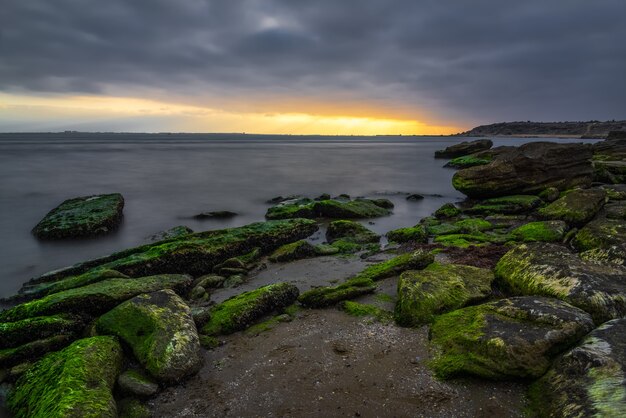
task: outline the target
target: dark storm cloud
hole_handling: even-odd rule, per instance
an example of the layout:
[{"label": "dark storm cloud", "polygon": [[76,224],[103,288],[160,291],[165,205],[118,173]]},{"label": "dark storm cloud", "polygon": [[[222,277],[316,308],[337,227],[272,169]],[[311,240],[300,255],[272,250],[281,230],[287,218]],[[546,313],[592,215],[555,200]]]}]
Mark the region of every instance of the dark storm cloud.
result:
[{"label": "dark storm cloud", "polygon": [[623,0],[529,0],[525,1],[325,0],[242,0],[238,1],[170,0],[5,0],[0,17],[0,90],[73,93],[163,91],[197,100],[205,93],[226,97],[261,97],[265,94],[284,94],[301,98],[332,99],[333,95],[383,104],[391,108],[427,110],[448,120],[477,121],[618,118],[626,117],[626,4]]}]

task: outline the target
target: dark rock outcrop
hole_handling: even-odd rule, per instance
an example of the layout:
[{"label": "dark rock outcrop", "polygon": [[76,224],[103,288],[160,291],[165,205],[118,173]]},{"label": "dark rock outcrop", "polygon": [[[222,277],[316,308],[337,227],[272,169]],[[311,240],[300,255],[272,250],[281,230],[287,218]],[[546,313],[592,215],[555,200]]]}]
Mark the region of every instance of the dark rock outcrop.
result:
[{"label": "dark rock outcrop", "polygon": [[468,141],[459,143],[448,147],[443,150],[435,151],[435,158],[454,158],[463,156],[486,150],[493,146],[493,141],[486,139],[480,139],[482,140]]},{"label": "dark rock outcrop", "polygon": [[592,219],[604,205],[606,200],[606,192],[601,189],[577,189],[571,191],[566,195],[548,205],[538,211],[541,216],[547,219],[558,220],[562,220],[573,226],[579,226],[583,225]]}]

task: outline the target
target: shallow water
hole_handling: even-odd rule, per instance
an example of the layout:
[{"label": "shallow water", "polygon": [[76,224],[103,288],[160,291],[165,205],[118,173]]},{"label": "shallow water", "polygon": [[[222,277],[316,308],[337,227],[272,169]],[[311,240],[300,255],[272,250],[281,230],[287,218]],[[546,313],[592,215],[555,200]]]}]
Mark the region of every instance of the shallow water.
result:
[{"label": "shallow water", "polygon": [[[0,296],[8,296],[14,293],[24,281],[50,270],[147,242],[150,235],[177,225],[186,225],[197,231],[236,226],[263,220],[267,207],[266,200],[278,195],[302,194],[314,197],[322,193],[370,196],[384,195],[397,205],[392,216],[372,220],[368,227],[380,233],[402,226],[411,226],[446,202],[462,199],[462,195],[452,188],[450,181],[454,171],[442,167],[445,161],[433,159],[434,151],[466,139],[434,137],[315,137],[232,135],[121,134],[71,134],[0,134]],[[71,241],[39,242],[29,231],[50,210],[66,199],[78,196],[119,192],[125,197],[124,221],[119,229],[106,237]],[[200,221],[189,218],[197,213],[212,210],[230,210],[241,214],[233,219]],[[404,195],[397,192],[432,195],[419,202],[407,202]],[[531,139],[498,139],[494,145],[518,145]]]}]

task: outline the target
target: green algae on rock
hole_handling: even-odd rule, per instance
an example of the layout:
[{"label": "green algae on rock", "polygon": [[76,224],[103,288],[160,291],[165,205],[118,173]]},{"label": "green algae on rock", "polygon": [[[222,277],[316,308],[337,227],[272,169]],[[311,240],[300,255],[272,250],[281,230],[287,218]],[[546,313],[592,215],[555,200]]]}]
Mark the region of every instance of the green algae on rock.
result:
[{"label": "green algae on rock", "polygon": [[272,253],[269,258],[270,261],[277,262],[284,262],[296,260],[315,256],[317,253],[315,248],[312,244],[305,240],[301,240],[293,243],[283,245]]},{"label": "green algae on rock", "polygon": [[397,323],[402,326],[416,326],[431,322],[436,315],[460,308],[467,305],[484,299],[491,294],[491,284],[494,279],[494,275],[490,270],[464,265],[444,264],[434,263],[420,271],[408,270],[401,274],[398,284],[398,298],[395,311],[395,318]]},{"label": "green algae on rock", "polygon": [[374,281],[378,281],[390,277],[395,276],[406,270],[419,270],[424,268],[434,261],[434,255],[425,250],[417,250],[415,251],[403,254],[382,262],[371,265],[366,268],[357,274],[357,278],[369,279]]},{"label": "green algae on rock", "polygon": [[201,328],[201,333],[207,335],[212,336],[224,334],[228,334],[243,330],[251,325],[257,320],[264,316],[276,311],[280,311],[294,303],[298,297],[299,291],[297,287],[288,283],[276,283],[263,287],[235,296],[215,306],[211,311],[211,319]]},{"label": "green algae on rock", "polygon": [[460,169],[465,168],[476,166],[483,165],[490,163],[493,159],[489,156],[479,156],[472,154],[468,155],[457,157],[449,161],[444,167],[448,167]]},{"label": "green algae on rock", "polygon": [[9,367],[25,362],[32,361],[37,359],[49,352],[58,350],[68,345],[79,337],[79,332],[66,332],[48,337],[27,342],[16,347],[10,348],[0,349],[0,368]]},{"label": "green algae on rock", "polygon": [[593,328],[593,322],[587,313],[560,300],[542,297],[516,297],[474,306],[467,307],[444,314],[436,318],[430,329],[430,339],[439,351],[431,363],[436,375],[442,378],[449,378],[459,375],[470,374],[491,379],[538,378],[549,368],[554,357],[576,342]]},{"label": "green algae on rock", "polygon": [[0,313],[0,321],[7,322],[19,321],[23,319],[60,313],[72,313],[87,316],[95,316],[108,311],[122,302],[139,294],[165,289],[184,290],[191,284],[191,277],[186,275],[156,275],[134,279],[109,279],[81,287],[52,294],[39,299],[21,304]]},{"label": "green algae on rock", "polygon": [[464,210],[465,213],[474,214],[483,214],[487,215],[492,214],[516,214],[529,212],[541,205],[542,201],[538,196],[528,195],[512,195],[486,199],[479,203],[468,209]]},{"label": "green algae on rock", "polygon": [[146,405],[145,405],[139,400],[135,398],[130,397],[128,398],[123,398],[118,402],[119,418],[152,418],[152,414]]},{"label": "green algae on rock", "polygon": [[35,227],[32,232],[37,237],[43,239],[58,239],[91,236],[105,234],[116,228],[121,221],[124,204],[124,200],[121,194],[106,194],[81,197],[67,200],[49,212]]},{"label": "green algae on rock", "polygon": [[120,345],[115,337],[100,336],[78,340],[63,350],[49,354],[37,362],[19,378],[7,399],[7,406],[16,418],[81,417],[117,417],[116,404],[112,394],[112,390],[121,368],[123,353]]},{"label": "green algae on rock", "polygon": [[380,239],[379,235],[376,234],[357,222],[346,220],[338,220],[330,223],[326,233],[326,239],[331,243],[341,239],[341,240],[358,244],[378,243]]},{"label": "green algae on rock", "polygon": [[393,204],[389,205],[388,201],[365,199],[345,200],[331,199],[316,201],[310,199],[304,198],[291,201],[286,201],[268,209],[266,214],[266,218],[272,220],[280,219],[303,218],[329,218],[334,219],[370,218],[390,215]]},{"label": "green algae on rock", "polygon": [[584,251],[597,248],[606,249],[615,246],[620,247],[626,245],[626,221],[617,219],[611,219],[604,217],[599,217],[589,223],[579,230],[572,241],[572,245],[579,251]]},{"label": "green algae on rock", "polygon": [[14,347],[33,341],[46,338],[60,334],[71,334],[80,330],[84,325],[82,318],[63,314],[48,316],[41,316],[19,320],[14,322],[0,322],[0,349]]},{"label": "green algae on rock", "polygon": [[314,221],[306,219],[289,219],[277,221],[258,222],[240,227],[195,233],[184,237],[141,246],[118,252],[108,256],[78,264],[74,266],[47,274],[32,280],[28,284],[53,281],[72,275],[79,275],[95,268],[102,268],[115,270],[132,277],[138,277],[158,274],[182,272],[196,276],[210,273],[215,266],[230,258],[246,254],[258,247],[262,253],[267,253],[282,245],[307,237],[319,229]]},{"label": "green algae on rock", "polygon": [[454,204],[450,203],[446,203],[439,208],[435,211],[434,216],[437,218],[449,218],[454,217],[460,214],[460,211]]},{"label": "green algae on rock", "polygon": [[301,294],[298,299],[301,304],[310,308],[322,308],[331,306],[341,301],[372,293],[376,290],[376,286],[373,280],[368,278],[362,278],[358,276],[348,280],[340,285],[314,288]]},{"label": "green algae on rock", "polygon": [[460,233],[471,234],[476,232],[480,232],[487,231],[494,228],[490,221],[478,218],[469,218],[467,219],[463,219],[458,221],[454,224],[458,229]]},{"label": "green algae on rock", "polygon": [[537,222],[531,222],[514,229],[511,233],[511,237],[517,241],[530,242],[536,241],[547,242],[561,242],[569,228],[567,224],[563,221],[539,221]]},{"label": "green algae on rock", "polygon": [[558,220],[562,220],[570,224],[578,226],[585,224],[595,216],[605,203],[606,197],[606,192],[600,189],[577,189],[573,190],[544,208],[539,209],[538,214],[547,219]]},{"label": "green algae on rock", "polygon": [[385,234],[389,240],[393,242],[402,243],[410,241],[420,242],[424,243],[428,241],[428,236],[426,230],[423,225],[417,225],[413,227],[401,228],[390,231]]},{"label": "green algae on rock", "polygon": [[121,393],[127,396],[148,397],[152,396],[158,392],[159,387],[157,383],[143,373],[137,370],[131,369],[120,374],[117,380],[117,383]]},{"label": "green algae on rock", "polygon": [[373,305],[365,304],[360,303],[351,301],[344,301],[341,305],[341,309],[350,315],[358,317],[372,317],[380,322],[384,323],[388,323],[393,320],[393,316],[392,312],[387,311]]},{"label": "green algae on rock", "polygon": [[626,338],[626,319],[616,319],[605,323],[593,331],[576,347],[567,352],[557,359],[550,370],[530,387],[529,394],[536,413],[543,417],[622,417],[626,408]]},{"label": "green algae on rock", "polygon": [[626,243],[623,244],[612,246],[605,248],[595,248],[583,252],[579,254],[583,260],[607,263],[612,263],[623,266],[626,266]]},{"label": "green algae on rock", "polygon": [[588,312],[597,324],[626,315],[626,269],[615,264],[583,261],[578,255],[559,245],[543,243],[520,244],[508,252],[500,259],[495,269],[496,277],[517,294],[549,296],[563,300]]}]

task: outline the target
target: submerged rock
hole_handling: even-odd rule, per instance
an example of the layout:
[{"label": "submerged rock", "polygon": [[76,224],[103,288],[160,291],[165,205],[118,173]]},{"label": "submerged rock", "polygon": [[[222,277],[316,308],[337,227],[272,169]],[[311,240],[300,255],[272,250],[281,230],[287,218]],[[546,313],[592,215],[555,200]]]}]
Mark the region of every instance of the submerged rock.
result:
[{"label": "submerged rock", "polygon": [[96,323],[97,333],[117,336],[131,348],[136,358],[149,373],[161,382],[175,383],[188,376],[196,373],[201,367],[200,345],[197,330],[190,309],[177,294],[170,289],[139,295],[119,305],[100,317]]},{"label": "submerged rock", "polygon": [[532,403],[541,416],[560,417],[615,417],[622,416],[626,410],[626,338],[626,319],[618,319],[607,322],[593,331],[576,347],[566,353],[556,361],[551,369],[531,387],[530,394]]},{"label": "submerged rock", "polygon": [[342,200],[333,199],[317,201],[305,198],[292,201],[287,201],[268,209],[266,215],[266,219],[288,219],[300,217],[303,218],[311,218],[352,219],[377,217],[389,215],[391,212],[390,208],[394,204],[385,203],[381,202],[381,199],[372,200],[368,199]]},{"label": "submerged rock", "polygon": [[117,409],[112,390],[121,367],[123,356],[122,350],[115,337],[100,336],[78,340],[63,350],[49,354],[37,362],[19,378],[7,399],[7,406],[16,418],[30,417],[117,417]]},{"label": "submerged rock", "polygon": [[580,186],[587,187],[591,184],[593,171],[591,163],[592,152],[590,145],[578,144],[560,144],[544,142],[531,142],[510,150],[497,156],[493,161],[488,164],[460,170],[453,176],[453,187],[470,197],[479,198],[503,196],[515,194],[530,194],[539,193],[549,187],[555,187],[560,190],[565,190]]},{"label": "submerged rock", "polygon": [[149,237],[149,241],[155,242],[169,239],[178,238],[191,234],[194,232],[191,228],[183,225],[179,225],[171,228],[164,231],[159,232]]},{"label": "submerged rock", "polygon": [[544,218],[556,220],[562,220],[572,225],[578,226],[583,225],[592,219],[605,204],[606,194],[602,189],[578,189],[570,191],[567,195],[555,201],[546,207],[539,209],[538,213]]},{"label": "submerged rock", "polygon": [[286,262],[315,256],[317,253],[315,246],[305,240],[301,240],[288,244],[282,246],[276,250],[270,255],[269,260],[275,262]]},{"label": "submerged rock", "polygon": [[57,239],[83,237],[101,235],[110,232],[118,226],[121,221],[124,204],[124,200],[121,194],[106,194],[81,197],[67,200],[49,212],[35,227],[32,231],[35,236],[42,239]]},{"label": "submerged rock", "polygon": [[540,377],[549,368],[554,357],[575,343],[593,328],[591,317],[585,312],[562,301],[556,299],[540,297],[516,297],[464,308],[437,317],[431,327],[430,334],[431,340],[440,351],[430,364],[438,376],[444,378],[465,374],[471,374],[491,379],[530,378]]},{"label": "submerged rock", "polygon": [[479,140],[462,142],[448,147],[443,150],[435,151],[435,158],[453,158],[475,153],[476,152],[486,150],[493,146],[493,141],[486,139],[481,139]]},{"label": "submerged rock", "polygon": [[517,293],[528,295],[542,295],[554,297],[565,301],[586,311],[599,323],[626,315],[626,269],[616,265],[585,261],[561,245],[536,243],[519,245],[503,256],[498,263],[495,269],[496,276]]},{"label": "submerged rock", "polygon": [[491,284],[494,279],[493,273],[489,270],[465,265],[443,264],[434,263],[420,271],[411,270],[403,272],[398,282],[398,299],[395,311],[395,318],[397,323],[402,326],[417,326],[431,321],[435,316],[467,305],[484,299],[491,294]]},{"label": "submerged rock", "polygon": [[326,234],[326,239],[331,243],[340,239],[349,242],[358,244],[379,243],[380,237],[376,234],[357,222],[346,220],[337,220],[339,221],[334,221],[329,224]]},{"label": "submerged rock", "polygon": [[235,212],[224,210],[220,211],[215,211],[203,212],[193,216],[194,218],[199,220],[210,219],[228,219],[239,215]]},{"label": "submerged rock", "polygon": [[299,293],[298,288],[291,284],[287,283],[276,283],[247,292],[231,298],[212,308],[211,313],[211,318],[201,330],[202,334],[211,336],[223,334],[228,334],[242,330],[253,324],[258,319],[275,311],[279,311],[294,303],[298,297]]}]

